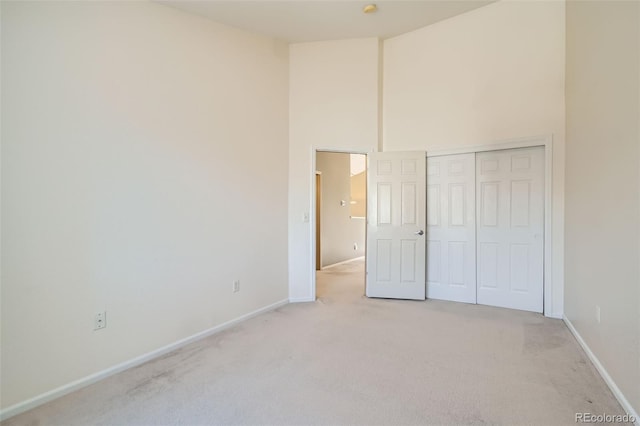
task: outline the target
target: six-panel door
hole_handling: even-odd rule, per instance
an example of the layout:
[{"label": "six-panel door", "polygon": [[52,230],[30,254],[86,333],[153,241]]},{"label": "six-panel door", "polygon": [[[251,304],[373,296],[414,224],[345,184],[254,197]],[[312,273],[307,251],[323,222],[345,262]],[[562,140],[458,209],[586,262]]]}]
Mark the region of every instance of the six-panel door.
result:
[{"label": "six-panel door", "polygon": [[366,296],[373,297],[425,300],[425,265],[426,185],[426,152],[382,152],[368,155],[368,186],[366,288]]},{"label": "six-panel door", "polygon": [[429,157],[427,163],[427,298],[439,299],[470,303],[476,303],[476,277],[475,206],[475,153]]},{"label": "six-panel door", "polygon": [[476,154],[477,242],[477,303],[543,313],[544,193],[544,148],[533,148],[486,152]]},{"label": "six-panel door", "polygon": [[[430,157],[425,165],[425,152],[401,152],[369,154],[367,250],[367,296],[372,297],[415,299],[431,298],[490,305],[539,312],[543,312],[544,202],[544,147],[538,147],[444,156]],[[421,234],[428,224],[426,236]]]}]

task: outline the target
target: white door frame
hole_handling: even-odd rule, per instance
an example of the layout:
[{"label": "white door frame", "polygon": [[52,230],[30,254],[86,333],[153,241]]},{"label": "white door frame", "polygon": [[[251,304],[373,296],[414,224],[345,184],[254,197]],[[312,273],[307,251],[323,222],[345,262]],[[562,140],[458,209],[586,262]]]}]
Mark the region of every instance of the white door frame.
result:
[{"label": "white door frame", "polygon": [[[317,152],[326,152],[350,154],[358,154],[367,156],[372,151],[355,150],[351,150],[343,148],[312,147],[311,169],[313,176],[311,188],[310,230],[311,229],[310,237],[311,245],[311,274],[310,278],[311,286],[311,301],[315,301],[317,297],[316,294],[316,221],[316,187],[315,174],[317,170],[316,162]],[[365,245],[364,247],[366,259],[366,219],[365,222]],[[363,292],[364,290],[364,283],[363,285]]]},{"label": "white door frame", "polygon": [[552,171],[553,139],[551,135],[544,136],[516,139],[497,143],[448,149],[439,149],[427,150],[427,157],[431,157],[456,154],[471,153],[521,148],[526,148],[543,146],[545,155],[544,210],[544,290],[543,314],[548,317],[552,317],[553,295],[552,256],[552,183],[553,174]]}]

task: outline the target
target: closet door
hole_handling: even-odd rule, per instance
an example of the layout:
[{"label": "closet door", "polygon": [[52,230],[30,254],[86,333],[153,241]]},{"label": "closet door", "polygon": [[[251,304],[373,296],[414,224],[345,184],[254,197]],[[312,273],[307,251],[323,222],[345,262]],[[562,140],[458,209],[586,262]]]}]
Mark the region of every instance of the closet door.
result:
[{"label": "closet door", "polygon": [[439,299],[471,303],[476,303],[476,253],[475,230],[476,217],[475,210],[475,153],[466,154],[429,157],[427,161],[427,298]]},{"label": "closet door", "polygon": [[536,312],[543,312],[544,188],[544,147],[476,153],[477,245],[477,303]]}]

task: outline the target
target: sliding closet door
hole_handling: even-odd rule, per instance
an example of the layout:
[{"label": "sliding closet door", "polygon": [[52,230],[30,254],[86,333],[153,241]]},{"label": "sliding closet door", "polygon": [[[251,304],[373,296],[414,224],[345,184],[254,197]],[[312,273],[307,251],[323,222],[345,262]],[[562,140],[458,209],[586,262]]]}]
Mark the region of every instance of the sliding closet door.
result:
[{"label": "sliding closet door", "polygon": [[544,188],[544,149],[540,147],[478,153],[476,157],[477,241],[477,303],[536,312],[543,312]]},{"label": "sliding closet door", "polygon": [[432,157],[427,160],[427,297],[431,298],[471,303],[476,303],[476,279],[475,206],[475,153]]}]

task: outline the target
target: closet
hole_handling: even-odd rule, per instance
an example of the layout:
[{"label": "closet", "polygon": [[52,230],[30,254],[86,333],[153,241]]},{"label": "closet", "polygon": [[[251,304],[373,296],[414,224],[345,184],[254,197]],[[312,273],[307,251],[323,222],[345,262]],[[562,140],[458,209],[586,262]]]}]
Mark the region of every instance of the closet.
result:
[{"label": "closet", "polygon": [[428,157],[427,162],[427,230],[426,297],[430,298],[496,306],[538,312],[543,312],[544,229],[544,147],[537,147]]}]

